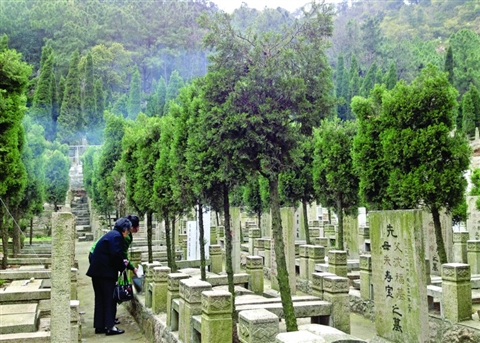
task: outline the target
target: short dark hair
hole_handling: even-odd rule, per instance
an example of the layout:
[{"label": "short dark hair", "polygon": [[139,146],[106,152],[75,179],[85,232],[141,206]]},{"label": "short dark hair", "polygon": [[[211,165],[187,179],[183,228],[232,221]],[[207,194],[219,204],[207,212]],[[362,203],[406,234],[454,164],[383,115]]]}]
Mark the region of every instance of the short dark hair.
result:
[{"label": "short dark hair", "polygon": [[132,222],[127,218],[120,218],[115,222],[114,229],[115,229],[121,232],[124,232],[131,229],[132,227]]},{"label": "short dark hair", "polygon": [[139,217],[135,215],[128,215],[126,218],[131,221],[132,225],[132,227],[139,227]]}]

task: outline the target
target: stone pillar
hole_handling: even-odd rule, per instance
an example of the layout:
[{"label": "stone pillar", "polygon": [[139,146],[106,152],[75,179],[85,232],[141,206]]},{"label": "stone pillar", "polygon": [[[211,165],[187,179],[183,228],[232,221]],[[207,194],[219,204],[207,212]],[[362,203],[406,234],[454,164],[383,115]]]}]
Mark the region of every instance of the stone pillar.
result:
[{"label": "stone pillar", "polygon": [[451,263],[442,265],[442,306],[445,318],[455,323],[465,320],[471,319],[472,309],[471,279],[470,268],[469,264]]},{"label": "stone pillar", "polygon": [[327,238],[335,238],[335,226],[332,224],[325,224],[324,227],[324,237]]},{"label": "stone pillar", "polygon": [[469,233],[466,231],[462,232],[454,232],[453,235],[453,262],[458,263],[466,263],[468,262],[467,253],[467,242],[469,239]]},{"label": "stone pillar", "polygon": [[75,218],[72,213],[64,212],[54,212],[52,215],[52,242],[51,246],[52,252],[51,263],[51,316],[50,325],[52,342],[69,342],[72,338],[70,307],[72,262],[74,253],[74,238],[71,231],[75,231]]},{"label": "stone pillar", "polygon": [[191,278],[188,274],[180,273],[170,273],[167,278],[168,282],[167,303],[167,318],[166,325],[169,327],[171,331],[178,331],[179,315],[173,308],[173,300],[180,298],[179,292],[180,280]]},{"label": "stone pillar", "polygon": [[471,274],[480,274],[480,240],[468,240],[467,243],[467,259],[471,269]]},{"label": "stone pillar", "polygon": [[370,238],[370,231],[369,227],[359,227],[358,240],[358,246],[359,252],[360,254],[364,253],[368,253],[370,250],[369,242]]},{"label": "stone pillar", "polygon": [[183,258],[183,260],[186,260],[187,258],[187,250],[188,242],[186,239],[181,241],[181,246]]},{"label": "stone pillar", "polygon": [[260,252],[263,252],[264,250],[264,240],[261,238],[256,238],[254,242],[254,251],[253,255],[257,255],[260,256]]},{"label": "stone pillar", "polygon": [[324,295],[323,282],[324,278],[328,276],[336,276],[335,274],[331,273],[319,273],[315,272],[311,274],[312,276],[312,295],[318,297],[322,300],[324,299]]},{"label": "stone pillar", "polygon": [[232,255],[231,253],[233,272],[234,274],[240,272],[241,252],[241,244],[244,242],[241,242],[241,215],[239,207],[231,207],[230,209],[231,218],[230,216],[231,221],[230,230],[231,230],[232,246]]},{"label": "stone pillar", "polygon": [[156,314],[161,312],[165,312],[167,308],[167,295],[168,289],[167,284],[168,276],[172,270],[168,267],[154,267],[153,270],[152,295],[152,311]]},{"label": "stone pillar", "polygon": [[223,271],[223,267],[222,250],[221,245],[210,245],[209,248],[209,254],[211,262],[210,268],[210,272],[218,274],[222,272]]},{"label": "stone pillar", "polygon": [[329,243],[329,239],[324,237],[317,237],[315,238],[314,239],[314,245],[317,246],[323,246],[324,248],[325,254],[328,254],[328,252],[330,249]]},{"label": "stone pillar", "polygon": [[140,251],[135,251],[130,249],[129,253],[129,257],[131,262],[134,266],[136,269],[141,264],[142,256],[142,252]]},{"label": "stone pillar", "polygon": [[156,267],[160,266],[160,264],[157,260],[152,263],[147,263],[144,265],[145,275],[144,283],[145,295],[145,306],[149,308],[153,307],[152,306],[152,293],[153,287],[152,283],[153,283],[154,274],[153,269]]},{"label": "stone pillar", "polygon": [[81,322],[79,310],[79,300],[71,300],[70,303],[70,316],[71,338],[71,342],[80,342],[82,341],[81,330]]},{"label": "stone pillar", "polygon": [[349,281],[347,277],[331,276],[326,276],[323,280],[324,300],[332,303],[332,310],[330,318],[330,325],[346,333],[350,334],[350,318],[349,295]]},{"label": "stone pillar", "polygon": [[325,263],[325,248],[322,246],[316,246],[310,245],[308,248],[308,279],[312,278],[311,277],[311,274],[315,272],[315,265],[318,264]]},{"label": "stone pillar", "polygon": [[210,291],[212,288],[211,284],[197,279],[191,279],[180,280],[180,288],[179,292],[180,296],[179,307],[179,328],[178,332],[179,338],[184,343],[191,343],[192,334],[191,317],[195,315],[202,315],[202,297],[201,295],[203,291]]},{"label": "stone pillar", "polygon": [[308,274],[313,271],[309,271],[308,258],[309,245],[300,245],[299,248],[299,253],[300,259],[299,264],[300,274],[299,272],[300,279],[307,280],[309,279]]},{"label": "stone pillar", "polygon": [[328,272],[338,275],[336,276],[347,277],[347,253],[346,251],[334,250],[330,250],[328,254]]},{"label": "stone pillar", "polygon": [[70,290],[70,299],[73,300],[78,300],[77,285],[77,277],[78,269],[76,268],[71,268]]},{"label": "stone pillar", "polygon": [[250,255],[254,255],[255,241],[255,240],[260,238],[261,237],[261,233],[260,228],[249,228],[248,235],[249,233],[249,253]]},{"label": "stone pillar", "polygon": [[201,331],[201,342],[218,343],[232,343],[232,304],[233,302],[231,293],[227,291],[219,291],[204,291],[201,295],[202,312]]},{"label": "stone pillar", "polygon": [[239,312],[238,336],[240,343],[256,343],[260,342],[265,343],[276,343],[275,339],[279,332],[279,319],[277,315],[265,309],[258,309],[254,310],[246,310]]},{"label": "stone pillar", "polygon": [[264,246],[265,256],[265,260],[264,265],[265,263],[265,268],[270,269],[271,267],[271,239],[264,239]]},{"label": "stone pillar", "polygon": [[263,264],[263,259],[259,256],[246,256],[246,273],[250,275],[249,284],[249,289],[255,293],[255,294],[262,295],[264,290]]},{"label": "stone pillar", "polygon": [[372,274],[372,270],[371,255],[360,255],[360,293],[362,300],[373,300],[373,295]]},{"label": "stone pillar", "polygon": [[217,238],[217,227],[213,226],[211,227],[210,228],[210,244],[216,244],[218,243]]},{"label": "stone pillar", "polygon": [[314,238],[319,237],[320,237],[320,228],[318,227],[309,227],[309,233],[310,239],[313,243]]}]

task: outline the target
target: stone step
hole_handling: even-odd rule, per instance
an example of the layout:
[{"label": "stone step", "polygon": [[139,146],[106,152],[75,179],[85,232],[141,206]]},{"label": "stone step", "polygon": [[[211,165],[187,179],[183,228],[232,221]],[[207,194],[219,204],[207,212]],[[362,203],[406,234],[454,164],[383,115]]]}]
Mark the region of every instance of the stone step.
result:
[{"label": "stone step", "polygon": [[40,331],[39,332],[25,333],[16,333],[4,334],[0,335],[0,342],[3,343],[20,343],[18,342],[27,343],[50,343],[50,332]]},{"label": "stone step", "polygon": [[37,326],[38,312],[37,310],[38,304],[34,303],[30,303],[26,304],[6,304],[0,305],[0,335],[16,333],[37,332]]}]

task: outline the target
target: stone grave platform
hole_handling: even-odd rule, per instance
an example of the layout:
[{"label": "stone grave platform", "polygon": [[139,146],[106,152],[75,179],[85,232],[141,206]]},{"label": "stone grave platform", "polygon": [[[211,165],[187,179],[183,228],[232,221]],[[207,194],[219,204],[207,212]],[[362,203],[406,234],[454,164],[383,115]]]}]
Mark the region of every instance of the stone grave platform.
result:
[{"label": "stone grave platform", "polygon": [[24,303],[22,304],[4,304],[0,305],[0,335],[8,334],[37,332],[38,316],[38,303]]}]

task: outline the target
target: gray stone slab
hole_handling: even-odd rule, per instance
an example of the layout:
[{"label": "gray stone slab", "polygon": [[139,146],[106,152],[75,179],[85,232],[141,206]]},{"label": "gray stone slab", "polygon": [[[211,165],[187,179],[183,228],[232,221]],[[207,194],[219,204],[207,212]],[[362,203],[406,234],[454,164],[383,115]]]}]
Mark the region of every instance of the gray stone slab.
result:
[{"label": "gray stone slab", "polygon": [[39,332],[25,333],[20,333],[4,334],[0,335],[0,342],[3,343],[20,343],[18,342],[27,343],[51,343],[50,336],[50,332],[40,331]]},{"label": "gray stone slab", "polygon": [[24,313],[10,314],[0,315],[0,334],[14,333],[31,332],[35,332],[37,329],[36,325],[37,321],[37,316],[36,312],[34,313]]},{"label": "gray stone slab", "polygon": [[7,292],[8,286],[7,289],[0,289],[0,303],[13,302],[22,302],[36,300],[50,299],[51,293],[51,289],[36,289],[28,290],[28,287],[21,287],[19,291],[19,287],[16,287]]},{"label": "gray stone slab", "polygon": [[317,324],[308,324],[299,326],[299,330],[307,331],[312,333],[323,338],[327,343],[366,343],[366,341],[355,337],[345,333],[333,327]]},{"label": "gray stone slab", "polygon": [[15,314],[30,313],[35,313],[37,312],[38,304],[36,303],[29,303],[27,304],[4,304],[0,305],[0,316],[7,315]]},{"label": "gray stone slab", "polygon": [[326,343],[326,341],[322,338],[311,333],[312,332],[304,331],[297,331],[295,332],[290,332],[278,334],[276,338],[276,343]]}]

